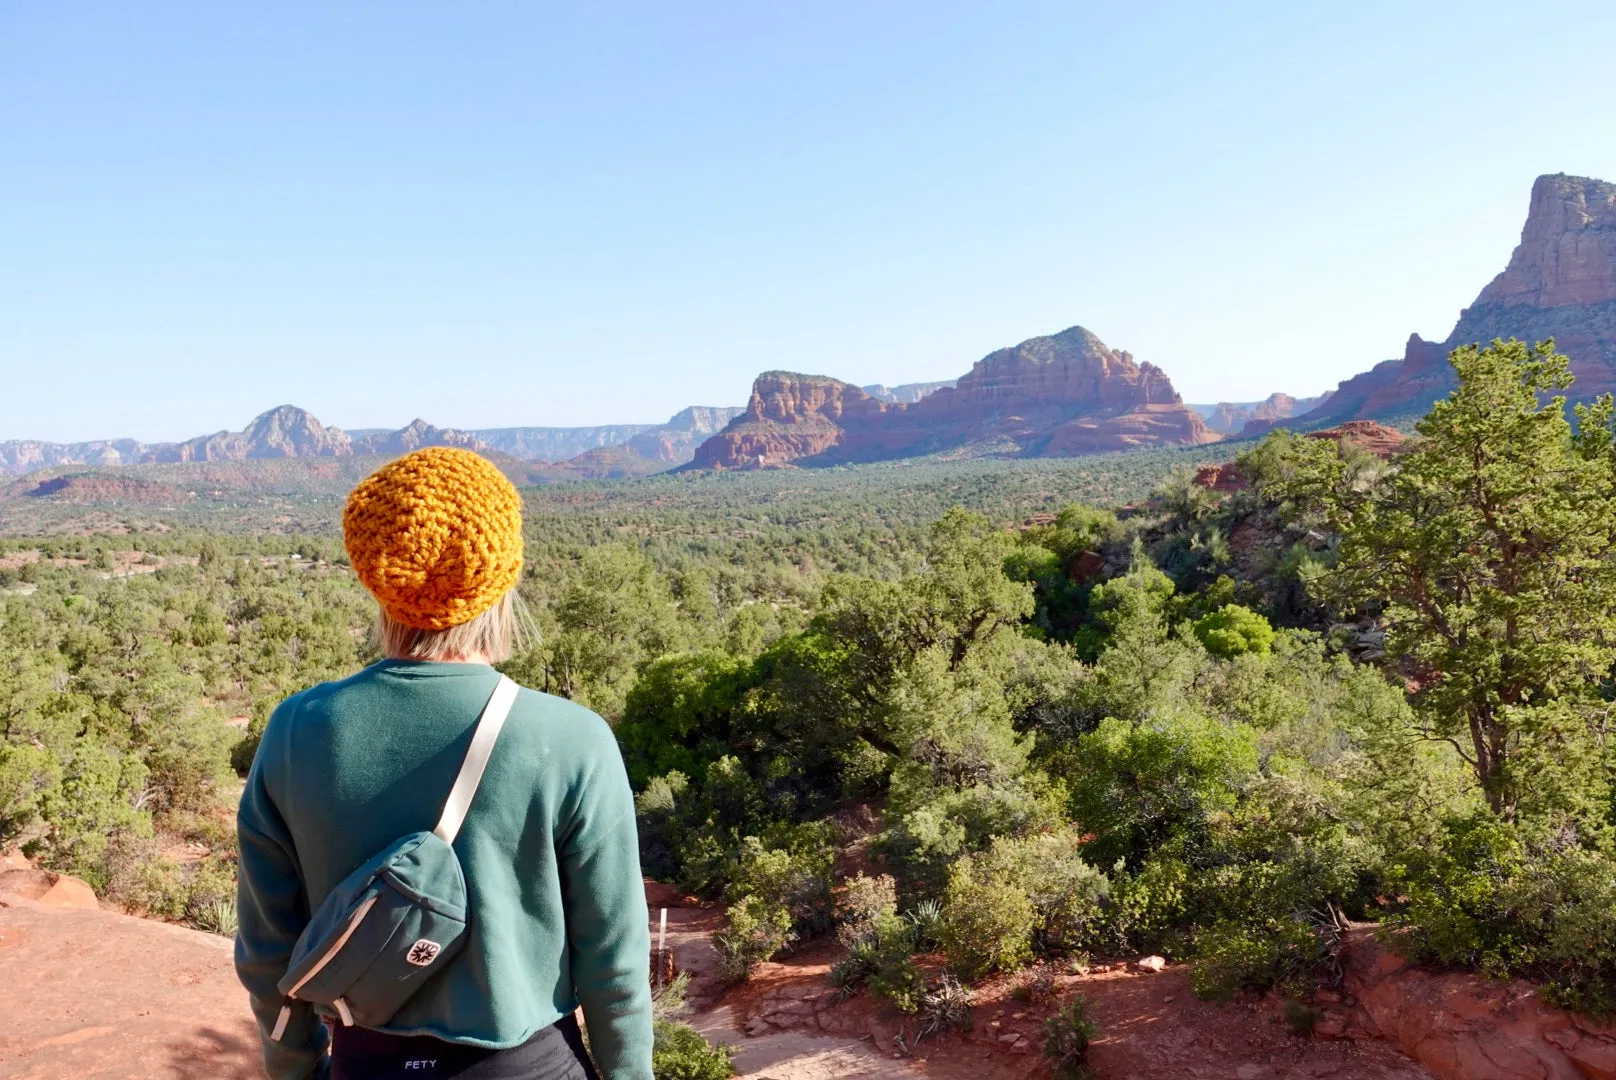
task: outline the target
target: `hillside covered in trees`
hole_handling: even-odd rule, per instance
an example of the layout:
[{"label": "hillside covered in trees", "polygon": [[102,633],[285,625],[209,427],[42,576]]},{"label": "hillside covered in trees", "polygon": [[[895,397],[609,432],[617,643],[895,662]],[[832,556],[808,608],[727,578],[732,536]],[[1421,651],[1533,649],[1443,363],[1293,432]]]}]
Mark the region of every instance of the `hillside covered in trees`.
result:
[{"label": "hillside covered in trees", "polygon": [[[944,1024],[973,979],[1029,965],[1149,951],[1194,962],[1196,991],[1220,999],[1253,989],[1297,995],[1331,970],[1338,933],[1349,920],[1379,921],[1395,946],[1426,962],[1537,978],[1559,1002],[1593,1015],[1616,1011],[1616,872],[1609,720],[1616,647],[1616,428],[1608,399],[1567,413],[1567,364],[1551,350],[1512,342],[1452,355],[1459,386],[1391,457],[1281,430],[1246,448],[1224,485],[1196,484],[1189,457],[1134,455],[1051,468],[1035,463],[655,480],[529,492],[528,569],[521,589],[538,631],[506,670],[524,684],[581,701],[613,721],[637,792],[646,870],[727,905],[730,923],[717,942],[737,981],[762,960],[833,934],[843,949],[833,980]],[[231,919],[230,799],[269,709],[285,695],[368,662],[370,606],[327,527],[280,533],[143,519],[118,534],[14,535],[0,545],[0,838],[135,909],[222,930]],[[1094,469],[1153,467],[1150,498],[1097,498]]]}]

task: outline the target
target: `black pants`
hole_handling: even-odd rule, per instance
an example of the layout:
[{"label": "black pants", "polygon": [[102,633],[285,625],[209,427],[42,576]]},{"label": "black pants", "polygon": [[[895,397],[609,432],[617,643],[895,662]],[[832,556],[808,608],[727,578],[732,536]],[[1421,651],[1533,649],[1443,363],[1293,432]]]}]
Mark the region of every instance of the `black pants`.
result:
[{"label": "black pants", "polygon": [[333,1028],[330,1080],[441,1080],[452,1077],[461,1080],[599,1080],[588,1057],[576,1019],[571,1015],[542,1030],[521,1046],[499,1051],[457,1044],[426,1036],[402,1036],[338,1025]]}]

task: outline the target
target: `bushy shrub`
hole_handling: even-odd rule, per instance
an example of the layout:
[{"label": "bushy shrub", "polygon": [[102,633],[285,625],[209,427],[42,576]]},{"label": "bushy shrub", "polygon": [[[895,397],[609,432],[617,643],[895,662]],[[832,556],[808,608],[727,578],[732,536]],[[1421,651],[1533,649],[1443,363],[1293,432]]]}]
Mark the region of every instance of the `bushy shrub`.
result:
[{"label": "bushy shrub", "polygon": [[838,941],[850,948],[858,942],[872,936],[876,919],[881,915],[897,912],[896,881],[891,875],[866,876],[861,872],[843,884],[836,899],[835,907]]},{"label": "bushy shrub", "polygon": [[1017,1000],[1037,1005],[1046,1004],[1053,1000],[1056,990],[1055,973],[1051,965],[1040,963],[1024,971],[1018,979],[1012,994]]},{"label": "bushy shrub", "polygon": [[782,905],[771,904],[757,896],[750,896],[729,907],[726,914],[728,926],[713,933],[712,940],[720,956],[720,974],[728,982],[746,981],[758,965],[772,958],[795,939],[790,911]]},{"label": "bushy shrub", "polygon": [[1023,966],[1032,956],[1032,937],[1038,915],[1027,893],[1015,884],[977,880],[969,863],[960,863],[953,869],[946,892],[938,935],[950,969],[963,979],[974,980],[997,970],[1010,971]]},{"label": "bushy shrub", "polygon": [[682,831],[678,816],[681,801],[690,786],[685,774],[675,771],[652,779],[636,797],[636,803],[642,867],[646,873],[658,879],[682,877],[678,843]]},{"label": "bushy shrub", "polygon": [[739,758],[727,755],[711,763],[699,785],[676,771],[650,781],[637,799],[643,865],[653,876],[676,878],[685,889],[711,895],[726,886],[729,901],[760,890],[789,905],[804,927],[816,932],[829,927],[829,864],[833,857],[837,829],[828,821],[796,823],[775,813],[764,785]]},{"label": "bushy shrub", "polygon": [[1565,845],[1563,835],[1531,835],[1529,828],[1502,823],[1484,811],[1449,823],[1446,840],[1435,850],[1409,853],[1391,877],[1407,899],[1383,924],[1388,941],[1419,960],[1479,969],[1497,977],[1521,975],[1543,979],[1547,996],[1566,1007],[1597,1016],[1616,1014],[1616,862],[1603,850]]},{"label": "bushy shrub", "polygon": [[1196,996],[1226,1002],[1241,990],[1263,991],[1276,987],[1290,995],[1299,995],[1312,985],[1327,954],[1318,929],[1300,916],[1263,926],[1225,922],[1205,929],[1195,935],[1195,959],[1189,980]]},{"label": "bushy shrub", "polygon": [[[841,997],[853,996],[861,985],[867,985],[872,993],[888,999],[900,1012],[913,1013],[918,1009],[925,991],[924,977],[912,959],[916,946],[916,931],[913,923],[888,907],[879,910],[870,920],[866,932],[851,939],[849,953],[832,966],[829,977]],[[875,890],[877,901],[882,890],[878,885]]]},{"label": "bushy shrub", "polygon": [[730,1047],[713,1045],[698,1032],[687,1024],[667,1019],[657,1019],[653,1025],[653,1043],[652,1060],[654,1080],[727,1080],[737,1074],[732,1061],[734,1051]]},{"label": "bushy shrub", "polygon": [[767,846],[763,839],[753,836],[743,837],[725,894],[732,903],[747,896],[758,897],[771,905],[779,905],[790,912],[795,933],[804,938],[824,931],[832,924],[832,868],[835,858],[834,829],[827,821],[772,831],[770,840],[785,846]]},{"label": "bushy shrub", "polygon": [[1152,854],[1135,874],[1126,873],[1123,861],[1119,859],[1114,869],[1110,905],[1102,929],[1108,943],[1115,947],[1151,948],[1173,956],[1175,950],[1163,947],[1170,931],[1186,919],[1190,903],[1191,869],[1175,850],[1165,849]]},{"label": "bushy shrub", "polygon": [[1044,1042],[1043,1055],[1050,1063],[1055,1076],[1060,1080],[1085,1080],[1089,1075],[1087,1068],[1087,1055],[1090,1043],[1096,1032],[1096,1026],[1086,1015],[1084,1003],[1080,997],[1073,997],[1045,1021],[1043,1028]]},{"label": "bushy shrub", "polygon": [[1120,858],[1137,867],[1150,852],[1176,839],[1192,840],[1204,831],[1212,814],[1235,806],[1241,788],[1256,771],[1258,760],[1256,731],[1244,725],[1227,723],[1181,707],[1150,721],[1136,724],[1112,718],[1102,721],[1094,731],[1079,738],[1073,756],[1075,774],[1069,777],[1074,818],[1097,835],[1085,852],[1101,866]]},{"label": "bushy shrub", "polygon": [[676,771],[700,780],[708,765],[724,755],[730,740],[730,720],[751,680],[751,663],[715,651],[659,657],[645,666],[627,695],[623,718],[615,727],[632,782],[639,788],[653,777]]},{"label": "bushy shrub", "polygon": [[925,980],[920,970],[909,956],[885,957],[869,977],[868,984],[871,993],[887,999],[900,1012],[911,1015],[919,1010],[926,990]]},{"label": "bushy shrub", "polygon": [[1195,620],[1192,626],[1194,635],[1211,654],[1223,660],[1246,654],[1267,655],[1271,650],[1275,636],[1272,626],[1264,616],[1242,605],[1230,603]]},{"label": "bushy shrub", "polygon": [[1027,894],[1036,914],[1035,945],[1044,953],[1069,951],[1087,945],[1096,933],[1109,893],[1109,881],[1105,874],[1081,859],[1082,838],[1077,829],[1072,827],[1023,838],[997,838],[988,850],[974,858],[972,872],[976,879],[1013,886]]}]

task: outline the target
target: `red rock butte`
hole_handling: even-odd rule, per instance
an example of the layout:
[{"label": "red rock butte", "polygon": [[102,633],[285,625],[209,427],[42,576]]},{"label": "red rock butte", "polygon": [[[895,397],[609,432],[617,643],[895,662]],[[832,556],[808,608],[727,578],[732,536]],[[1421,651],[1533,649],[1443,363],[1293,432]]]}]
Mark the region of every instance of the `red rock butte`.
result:
[{"label": "red rock butte", "polygon": [[1553,338],[1559,351],[1569,357],[1576,382],[1571,392],[1581,400],[1616,389],[1616,183],[1558,174],[1539,177],[1534,183],[1527,220],[1507,267],[1462,311],[1452,332],[1441,342],[1426,341],[1416,333],[1409,338],[1402,359],[1389,360],[1345,382],[1304,420],[1329,421],[1415,411],[1422,413],[1456,385],[1447,354],[1457,347],[1513,337],[1534,343]]},{"label": "red rock butte", "polygon": [[746,411],[697,449],[692,468],[745,468],[835,464],[916,456],[975,448],[988,452],[1034,457],[1062,457],[1147,446],[1209,443],[1219,438],[1180,398],[1162,369],[1111,348],[1080,326],[1052,336],[1035,338],[985,356],[955,386],[942,388],[912,403],[881,401],[851,384],[827,377],[775,371],[758,376]]}]

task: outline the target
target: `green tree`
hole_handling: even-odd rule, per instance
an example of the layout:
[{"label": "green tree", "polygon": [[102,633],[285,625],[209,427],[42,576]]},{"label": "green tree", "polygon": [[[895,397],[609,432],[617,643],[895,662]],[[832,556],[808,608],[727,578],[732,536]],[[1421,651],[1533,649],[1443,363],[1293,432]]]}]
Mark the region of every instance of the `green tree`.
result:
[{"label": "green tree", "polygon": [[[1489,349],[1468,346],[1452,352],[1460,386],[1417,425],[1420,438],[1389,480],[1349,516],[1336,570],[1325,580],[1334,595],[1352,603],[1381,607],[1388,632],[1388,653],[1420,673],[1421,688],[1414,697],[1428,736],[1448,741],[1470,765],[1494,812],[1512,818],[1523,800],[1522,762],[1516,760],[1525,740],[1531,742],[1541,768],[1545,754],[1567,763],[1587,757],[1574,749],[1562,754],[1566,737],[1581,743],[1587,734],[1567,732],[1564,726],[1537,723],[1534,712],[1588,703],[1616,660],[1616,499],[1611,498],[1616,463],[1609,398],[1583,411],[1580,434],[1573,434],[1560,393],[1572,383],[1569,364],[1549,343],[1495,342]],[[1531,740],[1533,730],[1554,726],[1557,737]]]}]

